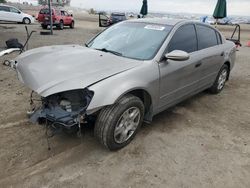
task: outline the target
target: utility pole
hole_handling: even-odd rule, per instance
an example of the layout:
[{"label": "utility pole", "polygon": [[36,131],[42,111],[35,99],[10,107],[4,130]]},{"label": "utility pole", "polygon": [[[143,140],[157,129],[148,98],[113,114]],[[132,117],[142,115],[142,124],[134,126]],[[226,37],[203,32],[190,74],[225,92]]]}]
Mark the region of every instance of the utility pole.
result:
[{"label": "utility pole", "polygon": [[50,17],[50,34],[53,35],[53,24],[52,13],[51,0],[48,0],[49,11]]}]

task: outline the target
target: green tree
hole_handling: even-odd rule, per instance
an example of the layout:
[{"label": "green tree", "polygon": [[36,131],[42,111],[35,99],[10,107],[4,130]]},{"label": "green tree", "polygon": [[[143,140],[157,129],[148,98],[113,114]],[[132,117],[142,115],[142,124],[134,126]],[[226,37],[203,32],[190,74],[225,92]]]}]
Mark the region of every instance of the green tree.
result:
[{"label": "green tree", "polygon": [[6,3],[6,0],[0,0],[0,3]]}]

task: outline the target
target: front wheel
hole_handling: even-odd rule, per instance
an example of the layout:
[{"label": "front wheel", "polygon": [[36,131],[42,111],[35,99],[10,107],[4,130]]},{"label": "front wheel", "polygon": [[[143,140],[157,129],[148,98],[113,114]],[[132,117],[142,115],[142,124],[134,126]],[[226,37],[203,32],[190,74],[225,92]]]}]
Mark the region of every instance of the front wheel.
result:
[{"label": "front wheel", "polygon": [[62,30],[64,29],[64,24],[62,20],[61,20],[58,26],[59,29]]},{"label": "front wheel", "polygon": [[73,29],[75,24],[73,20],[70,25],[70,28]]},{"label": "front wheel", "polygon": [[103,108],[97,118],[94,131],[97,138],[102,144],[110,150],[117,150],[122,148],[129,144],[132,141],[141,125],[144,117],[144,106],[142,102],[138,97],[131,95],[126,95],[118,101],[118,102],[111,106]]},{"label": "front wheel", "polygon": [[41,25],[43,29],[47,29],[47,25],[41,24]]},{"label": "front wheel", "polygon": [[229,69],[228,65],[224,64],[220,70],[215,81],[213,85],[209,90],[211,93],[216,94],[220,93],[223,89],[225,85],[229,75]]},{"label": "front wheel", "polygon": [[30,24],[31,22],[32,21],[28,18],[23,18],[23,24]]}]

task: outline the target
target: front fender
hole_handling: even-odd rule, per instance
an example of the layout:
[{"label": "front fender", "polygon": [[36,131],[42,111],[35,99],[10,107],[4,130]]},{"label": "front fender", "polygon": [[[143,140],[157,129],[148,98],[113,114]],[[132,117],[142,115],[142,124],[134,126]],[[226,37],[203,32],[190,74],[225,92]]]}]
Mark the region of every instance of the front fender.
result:
[{"label": "front fender", "polygon": [[94,91],[94,95],[87,109],[87,114],[91,114],[97,111],[103,107],[106,106],[111,105],[113,104],[123,96],[128,93],[135,90],[140,89],[147,91],[150,95],[151,96],[153,95],[144,87],[138,86],[139,84],[133,84],[126,82],[128,83],[124,83],[114,86],[111,82],[110,84],[108,80],[107,82],[99,84],[97,84],[88,88],[89,90]]},{"label": "front fender", "polygon": [[125,72],[114,76],[99,82],[87,88],[95,93],[87,109],[87,114],[91,114],[97,111],[103,107],[114,104],[118,99],[131,91],[141,89],[147,92],[151,97],[152,107],[156,106],[158,96],[159,86],[159,73],[157,64],[155,62],[155,65],[142,68],[140,66],[140,70],[133,70],[131,74],[131,72]]}]

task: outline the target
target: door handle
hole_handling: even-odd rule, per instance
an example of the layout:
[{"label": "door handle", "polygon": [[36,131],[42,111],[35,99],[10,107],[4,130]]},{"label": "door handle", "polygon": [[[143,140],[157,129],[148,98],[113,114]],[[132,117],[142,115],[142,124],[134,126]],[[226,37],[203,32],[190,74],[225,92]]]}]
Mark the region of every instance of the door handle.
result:
[{"label": "door handle", "polygon": [[197,63],[195,66],[195,68],[197,68],[201,66],[203,64],[201,63]]}]

